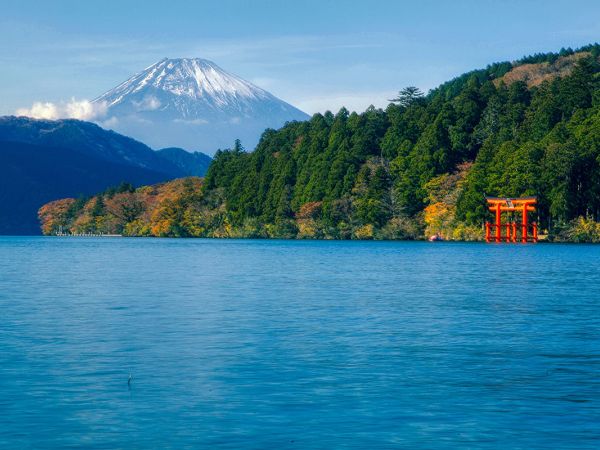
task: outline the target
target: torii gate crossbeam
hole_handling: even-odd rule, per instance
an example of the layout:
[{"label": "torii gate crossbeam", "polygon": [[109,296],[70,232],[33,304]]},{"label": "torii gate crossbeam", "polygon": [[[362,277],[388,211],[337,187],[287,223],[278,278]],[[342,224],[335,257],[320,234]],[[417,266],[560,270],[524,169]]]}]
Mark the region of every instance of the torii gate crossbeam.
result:
[{"label": "torii gate crossbeam", "polygon": [[[495,213],[495,223],[486,222],[486,242],[492,242],[492,231],[494,235],[493,241],[499,243],[504,240],[507,242],[517,242],[517,234],[520,229],[520,241],[523,243],[538,241],[538,230],[536,222],[529,223],[528,217],[528,213],[536,211],[537,197],[509,198],[486,197],[489,210]],[[514,221],[502,223],[502,212],[517,212],[521,213],[521,223]],[[531,228],[531,236],[528,234]],[[501,231],[506,230],[504,234]]]}]

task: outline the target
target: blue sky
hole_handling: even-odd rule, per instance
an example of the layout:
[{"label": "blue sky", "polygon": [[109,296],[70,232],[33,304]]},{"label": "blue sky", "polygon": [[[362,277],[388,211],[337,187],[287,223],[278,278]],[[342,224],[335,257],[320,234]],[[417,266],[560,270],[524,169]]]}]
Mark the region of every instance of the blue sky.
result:
[{"label": "blue sky", "polygon": [[223,68],[255,83],[309,113],[346,106],[354,110],[362,110],[370,104],[385,106],[387,98],[406,85],[415,85],[426,90],[466,71],[486,66],[490,62],[516,59],[526,54],[543,51],[556,51],[563,47],[576,47],[600,40],[600,1],[525,0],[367,1],[298,0],[294,1],[215,0],[211,1],[135,1],[121,0],[51,1],[7,0],[2,2],[0,20],[0,114],[10,114],[37,101],[59,102],[74,99],[92,99],[163,57],[201,57],[213,60]]}]

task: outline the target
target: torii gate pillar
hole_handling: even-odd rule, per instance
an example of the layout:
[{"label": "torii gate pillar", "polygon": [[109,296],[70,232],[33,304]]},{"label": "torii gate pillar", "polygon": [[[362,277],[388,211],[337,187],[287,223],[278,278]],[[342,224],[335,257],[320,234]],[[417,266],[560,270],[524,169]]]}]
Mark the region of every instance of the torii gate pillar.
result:
[{"label": "torii gate pillar", "polygon": [[[496,243],[502,242],[503,238],[508,242],[517,242],[517,233],[520,229],[522,243],[533,242],[537,242],[538,238],[537,222],[529,223],[528,213],[536,211],[537,197],[513,198],[508,198],[486,197],[489,210],[495,213],[495,223],[486,222],[486,242],[491,242],[492,238],[492,228],[495,228],[494,233],[494,239]],[[521,223],[513,222],[502,223],[502,212],[521,212]],[[506,228],[506,233],[503,237],[502,230]],[[532,231],[530,240],[529,230]]]}]

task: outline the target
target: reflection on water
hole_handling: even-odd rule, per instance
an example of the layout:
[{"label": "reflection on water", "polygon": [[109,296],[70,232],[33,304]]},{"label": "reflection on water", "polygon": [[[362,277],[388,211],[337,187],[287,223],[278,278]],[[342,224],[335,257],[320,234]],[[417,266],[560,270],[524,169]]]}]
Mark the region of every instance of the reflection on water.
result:
[{"label": "reflection on water", "polygon": [[598,448],[600,435],[600,246],[440,244],[377,242],[324,242],[51,238],[0,238],[0,448],[211,448]]}]

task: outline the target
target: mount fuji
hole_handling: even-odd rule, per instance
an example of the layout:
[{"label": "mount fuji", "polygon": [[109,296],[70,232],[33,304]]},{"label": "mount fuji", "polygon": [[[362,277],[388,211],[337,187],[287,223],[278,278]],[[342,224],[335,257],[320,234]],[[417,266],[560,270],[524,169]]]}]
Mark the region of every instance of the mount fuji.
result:
[{"label": "mount fuji", "polygon": [[227,72],[211,61],[195,58],[170,59],[164,58],[92,101],[107,112],[100,124],[144,142],[154,148],[169,147],[181,147],[191,150],[199,150],[211,154],[219,148],[230,148],[235,139],[240,139],[243,145],[250,150],[254,148],[265,129],[282,127],[287,121],[306,120],[308,115],[266,91],[239,77]]}]

